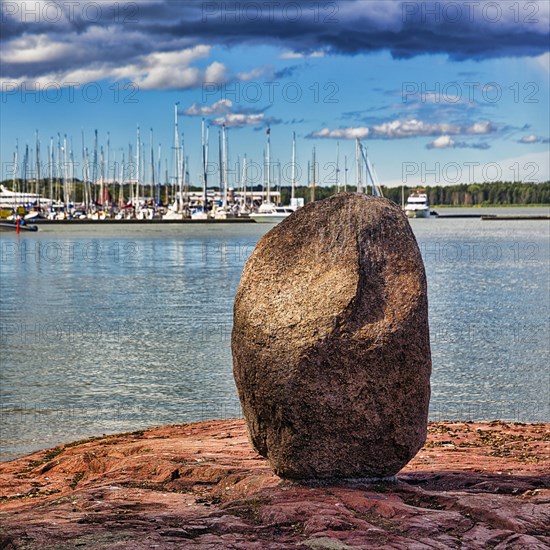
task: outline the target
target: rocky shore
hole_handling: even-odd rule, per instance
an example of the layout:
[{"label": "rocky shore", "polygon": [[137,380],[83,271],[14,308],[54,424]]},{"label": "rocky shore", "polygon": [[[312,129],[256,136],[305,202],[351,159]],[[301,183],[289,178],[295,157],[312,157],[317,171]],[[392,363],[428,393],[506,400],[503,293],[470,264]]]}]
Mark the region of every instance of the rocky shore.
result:
[{"label": "rocky shore", "polygon": [[266,460],[251,450],[243,420],[225,420],[157,428],[79,441],[43,451],[0,465],[0,549],[181,549],[280,549],[447,548],[550,549],[550,424],[466,423],[430,423],[427,443],[393,481],[359,481],[308,485],[284,481],[274,475]]}]

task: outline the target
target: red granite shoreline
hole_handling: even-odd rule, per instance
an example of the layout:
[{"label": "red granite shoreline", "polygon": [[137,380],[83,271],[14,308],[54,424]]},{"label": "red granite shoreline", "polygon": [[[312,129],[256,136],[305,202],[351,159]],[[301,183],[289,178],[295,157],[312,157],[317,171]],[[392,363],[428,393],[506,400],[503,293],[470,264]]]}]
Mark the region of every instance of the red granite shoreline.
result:
[{"label": "red granite shoreline", "polygon": [[244,421],[235,419],[164,427],[94,438],[47,449],[0,465],[0,549],[142,549],[149,548],[250,549],[325,548],[329,549],[380,548],[550,548],[550,424],[431,422],[427,444],[398,475],[395,482],[338,482],[312,486],[284,481],[274,475],[267,461],[254,452],[248,442]]}]

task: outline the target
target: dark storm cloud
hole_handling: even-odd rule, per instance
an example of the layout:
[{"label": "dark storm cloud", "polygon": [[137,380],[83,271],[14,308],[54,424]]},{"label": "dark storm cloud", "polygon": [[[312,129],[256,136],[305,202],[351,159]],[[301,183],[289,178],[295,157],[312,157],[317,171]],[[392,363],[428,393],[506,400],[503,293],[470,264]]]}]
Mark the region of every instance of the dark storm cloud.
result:
[{"label": "dark storm cloud", "polygon": [[[524,0],[512,3],[501,0],[489,2],[441,1],[410,2],[403,0],[339,0],[325,3],[312,0],[241,2],[146,0],[135,2],[97,2],[76,4],[62,0],[16,2],[2,0],[2,74],[4,78],[37,77],[57,72],[91,69],[101,74],[109,67],[128,66],[153,53],[176,52],[199,45],[226,46],[268,44],[305,56],[318,52],[350,54],[387,50],[396,58],[408,58],[424,54],[446,54],[453,60],[478,59],[507,56],[538,56],[548,50],[548,16],[550,3]],[[166,82],[166,77],[162,76],[153,81]],[[53,42],[59,47],[47,49]]]}]

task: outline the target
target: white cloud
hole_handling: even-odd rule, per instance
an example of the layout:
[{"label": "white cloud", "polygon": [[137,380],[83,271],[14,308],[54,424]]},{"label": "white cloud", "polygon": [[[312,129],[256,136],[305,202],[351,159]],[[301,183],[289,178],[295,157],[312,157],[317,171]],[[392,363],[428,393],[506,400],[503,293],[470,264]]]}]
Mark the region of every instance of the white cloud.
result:
[{"label": "white cloud", "polygon": [[74,51],[74,47],[70,44],[51,40],[47,35],[37,35],[33,36],[25,36],[12,40],[8,46],[2,48],[0,52],[0,63],[16,63],[21,64],[49,62],[61,59],[70,53]]},{"label": "white cloud", "polygon": [[214,119],[213,124],[219,126],[225,125],[226,127],[231,128],[256,127],[264,124],[265,118],[263,113],[255,114],[229,113],[226,116]]},{"label": "white cloud", "polygon": [[538,136],[531,134],[532,135],[527,135],[522,137],[522,138],[517,142],[526,144],[537,143],[539,140]]},{"label": "white cloud", "polygon": [[44,74],[37,78],[30,78],[25,76],[14,79],[2,79],[1,83],[10,87],[24,85],[29,87],[38,86],[44,86],[53,82],[61,86],[76,85],[81,85],[102,80],[129,80],[142,90],[163,89],[187,89],[199,87],[206,82],[221,84],[228,78],[226,67],[222,63],[216,62],[211,63],[204,71],[192,65],[196,61],[208,56],[211,50],[211,46],[199,45],[194,47],[171,52],[157,52],[139,57],[132,63],[124,65],[111,64],[107,62],[95,64],[72,70],[53,72]]},{"label": "white cloud", "polygon": [[473,125],[466,129],[464,133],[468,134],[479,135],[483,135],[491,133],[497,130],[491,122],[487,121],[482,122],[474,123]]},{"label": "white cloud", "polygon": [[202,82],[201,73],[196,67],[165,67],[161,66],[150,69],[143,78],[135,79],[138,87],[145,90],[164,89],[187,89],[199,86]]},{"label": "white cloud", "polygon": [[351,127],[347,128],[332,129],[326,128],[321,130],[313,132],[309,137],[316,138],[341,139],[349,139],[349,140],[358,138],[362,139],[366,138],[369,134],[369,128],[365,127]]},{"label": "white cloud", "polygon": [[444,135],[437,138],[430,143],[427,147],[431,149],[438,149],[453,148],[456,142],[448,135]]},{"label": "white cloud", "polygon": [[492,133],[496,131],[495,125],[488,121],[474,123],[470,126],[463,126],[454,124],[442,123],[430,123],[415,119],[410,119],[404,120],[398,119],[369,127],[354,127],[334,129],[325,128],[321,130],[311,133],[309,137],[313,138],[346,139],[364,138],[369,137],[373,139],[400,139],[427,136],[474,135],[484,135]]},{"label": "white cloud", "polygon": [[148,67],[160,65],[167,66],[186,66],[199,59],[207,57],[210,53],[212,47],[204,45],[199,45],[192,48],[189,48],[178,51],[164,52],[157,52],[149,54],[143,57],[143,64]]},{"label": "white cloud", "polygon": [[191,116],[207,116],[224,114],[230,111],[233,105],[232,101],[228,99],[222,99],[209,106],[202,106],[194,102],[185,112],[186,115]]},{"label": "white cloud", "polygon": [[266,73],[267,68],[265,67],[260,67],[247,72],[242,72],[237,74],[237,78],[242,81],[247,81],[252,80],[258,78],[262,76]]},{"label": "white cloud", "polygon": [[204,74],[204,82],[209,83],[216,84],[220,84],[226,81],[226,67],[222,63],[214,62],[208,66]]},{"label": "white cloud", "polygon": [[224,98],[210,105],[201,105],[197,103],[193,103],[183,114],[190,116],[197,116],[210,117],[220,115],[212,120],[212,124],[218,126],[224,125],[229,128],[257,127],[269,123],[272,119],[266,119],[264,113],[244,112],[230,112],[234,105],[231,100]]},{"label": "white cloud", "polygon": [[525,144],[550,143],[550,139],[546,139],[541,137],[534,134],[530,134],[530,135],[523,136],[522,138],[518,140],[518,143]]},{"label": "white cloud", "polygon": [[439,134],[460,134],[460,126],[443,123],[428,123],[415,119],[410,120],[396,120],[373,126],[372,131],[373,137],[385,138],[389,139],[436,135]]}]

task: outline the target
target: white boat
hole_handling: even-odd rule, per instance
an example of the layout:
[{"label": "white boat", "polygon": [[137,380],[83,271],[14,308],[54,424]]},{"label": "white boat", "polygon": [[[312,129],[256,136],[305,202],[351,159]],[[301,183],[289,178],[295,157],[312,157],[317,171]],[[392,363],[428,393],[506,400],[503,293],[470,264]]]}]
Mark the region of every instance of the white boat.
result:
[{"label": "white boat", "polygon": [[[259,223],[272,223],[276,224],[282,221],[291,215],[296,210],[292,207],[288,206],[277,206],[271,202],[270,183],[271,179],[270,146],[270,139],[271,129],[267,128],[267,143],[266,166],[266,202],[262,202],[257,211],[250,214],[249,217]],[[294,189],[294,165],[293,167],[293,191]],[[295,152],[293,149],[293,165],[295,158]]]},{"label": "white boat", "polygon": [[427,194],[418,192],[414,192],[408,197],[406,205],[404,209],[407,217],[412,218],[426,218],[430,217],[430,211],[429,202]]},{"label": "white boat", "polygon": [[231,219],[235,218],[235,214],[233,210],[232,210],[228,207],[221,206],[215,211],[214,215],[214,219],[221,220]]},{"label": "white boat", "polygon": [[206,213],[202,208],[200,209],[196,209],[192,211],[191,215],[191,219],[194,220],[208,220],[209,218],[207,211]]},{"label": "white boat", "polygon": [[290,216],[294,211],[294,209],[288,206],[277,206],[271,203],[263,203],[258,209],[258,211],[250,214],[250,218],[259,223],[278,223]]},{"label": "white boat", "polygon": [[0,208],[14,208],[18,206],[25,206],[27,207],[40,205],[45,208],[49,208],[52,204],[52,200],[43,198],[42,195],[33,193],[26,193],[10,191],[2,185],[0,185]]},{"label": "white boat", "polygon": [[162,219],[166,221],[179,221],[184,219],[184,216],[182,212],[170,207],[166,213],[162,216]]}]

